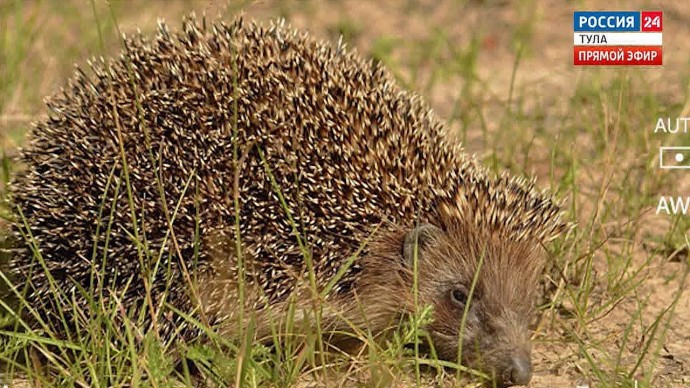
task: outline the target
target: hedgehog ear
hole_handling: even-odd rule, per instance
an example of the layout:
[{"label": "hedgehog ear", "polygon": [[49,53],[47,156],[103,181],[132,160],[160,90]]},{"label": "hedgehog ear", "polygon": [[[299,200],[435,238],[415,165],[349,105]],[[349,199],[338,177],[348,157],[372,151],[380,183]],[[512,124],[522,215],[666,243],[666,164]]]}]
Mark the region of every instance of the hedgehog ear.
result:
[{"label": "hedgehog ear", "polygon": [[423,250],[438,236],[443,233],[441,229],[431,224],[420,224],[406,234],[403,244],[402,253],[405,263],[411,266],[414,260],[415,250],[415,244],[417,247],[417,253],[418,259],[420,258]]}]

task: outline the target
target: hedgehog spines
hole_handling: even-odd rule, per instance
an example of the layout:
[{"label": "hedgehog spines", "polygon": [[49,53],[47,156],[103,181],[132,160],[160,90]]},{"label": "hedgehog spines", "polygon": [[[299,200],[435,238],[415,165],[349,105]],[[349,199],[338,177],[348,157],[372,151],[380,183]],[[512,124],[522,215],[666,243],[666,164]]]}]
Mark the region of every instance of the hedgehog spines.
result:
[{"label": "hedgehog spines", "polygon": [[[232,277],[238,276],[232,243],[236,217],[241,229],[243,256],[247,258],[247,284],[256,288],[252,308],[259,310],[281,302],[298,289],[307,269],[304,258],[258,152],[264,153],[314,260],[319,286],[324,286],[356,251],[362,258],[371,253],[368,247],[361,247],[376,227],[389,228],[385,241],[399,241],[400,229],[411,228],[419,222],[460,224],[516,241],[547,241],[564,230],[558,206],[548,195],[537,192],[532,183],[506,176],[494,178],[450,138],[432,111],[418,96],[400,89],[383,67],[352,52],[340,43],[335,47],[298,32],[280,20],[267,27],[238,20],[229,24],[186,18],[181,32],[171,32],[161,20],[156,37],[149,40],[140,34],[124,38],[123,53],[118,59],[89,61],[93,78],[79,69],[63,92],[50,100],[51,116],[35,126],[32,140],[22,158],[28,169],[13,181],[12,197],[21,208],[47,262],[65,287],[89,283],[93,250],[98,258],[108,257],[105,287],[120,293],[125,304],[136,305],[147,293],[140,280],[150,263],[140,261],[132,240],[132,227],[140,228],[148,249],[161,259],[150,293],[158,305],[164,297],[179,309],[192,311],[182,261],[205,279],[219,279],[213,298],[232,297]],[[31,281],[29,298],[47,302],[47,286],[43,277],[25,272],[33,257],[27,244],[13,258],[13,270]],[[335,287],[333,298],[350,299],[366,269],[363,260],[355,260]],[[103,241],[93,241],[102,196],[115,208],[107,250]],[[134,199],[133,210],[124,190],[117,192],[106,184],[111,170],[115,180],[123,179],[119,148],[125,149]],[[164,209],[177,209],[172,227],[180,249],[172,247],[168,235],[169,224]],[[231,150],[236,143],[247,153],[242,163],[234,163]],[[241,202],[238,215],[228,199],[236,194]],[[129,214],[146,215],[134,227]],[[167,324],[169,330],[183,323],[178,316]],[[155,179],[161,179],[162,197]],[[218,320],[230,313],[219,311]],[[234,177],[239,176],[238,194]]]}]

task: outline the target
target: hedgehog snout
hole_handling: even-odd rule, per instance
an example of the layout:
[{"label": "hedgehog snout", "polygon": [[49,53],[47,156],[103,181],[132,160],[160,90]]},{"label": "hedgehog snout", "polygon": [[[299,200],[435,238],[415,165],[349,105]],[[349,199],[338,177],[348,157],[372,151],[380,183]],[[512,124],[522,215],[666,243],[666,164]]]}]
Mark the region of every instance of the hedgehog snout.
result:
[{"label": "hedgehog snout", "polygon": [[532,370],[531,357],[527,354],[518,354],[510,356],[503,372],[501,375],[502,379],[499,383],[503,386],[522,385],[526,385],[530,382],[532,375]]}]

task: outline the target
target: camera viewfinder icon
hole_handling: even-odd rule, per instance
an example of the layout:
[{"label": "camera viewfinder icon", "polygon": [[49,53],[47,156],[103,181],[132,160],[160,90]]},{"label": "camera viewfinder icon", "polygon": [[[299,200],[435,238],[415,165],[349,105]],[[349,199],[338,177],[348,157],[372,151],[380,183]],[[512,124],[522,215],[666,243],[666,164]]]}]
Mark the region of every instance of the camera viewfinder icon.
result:
[{"label": "camera viewfinder icon", "polygon": [[690,147],[674,146],[661,146],[659,154],[660,169],[690,169]]}]

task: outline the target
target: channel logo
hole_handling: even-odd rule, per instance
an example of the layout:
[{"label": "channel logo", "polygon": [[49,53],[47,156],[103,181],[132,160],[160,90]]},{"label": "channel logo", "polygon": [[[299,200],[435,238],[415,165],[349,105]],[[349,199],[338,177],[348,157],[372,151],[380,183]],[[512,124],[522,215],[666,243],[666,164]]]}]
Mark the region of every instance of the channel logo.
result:
[{"label": "channel logo", "polygon": [[659,66],[663,64],[663,11],[575,11],[573,15],[574,44],[573,55],[573,62],[575,66],[598,65],[643,66]]}]

